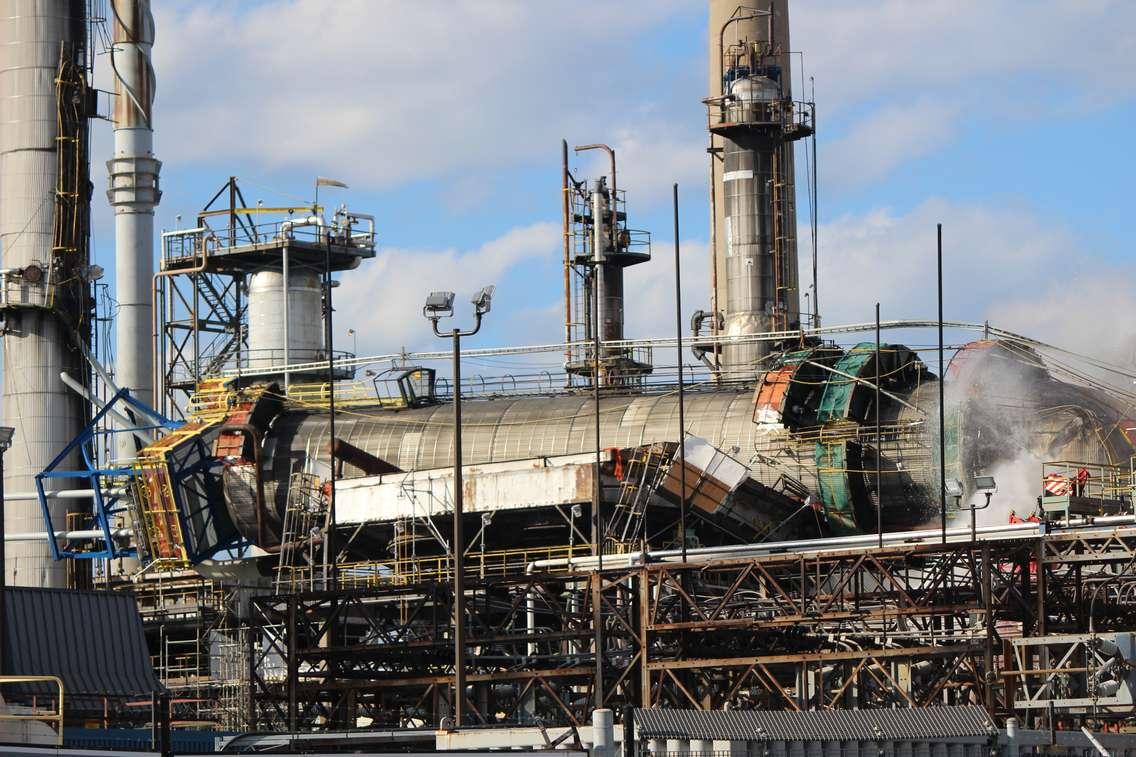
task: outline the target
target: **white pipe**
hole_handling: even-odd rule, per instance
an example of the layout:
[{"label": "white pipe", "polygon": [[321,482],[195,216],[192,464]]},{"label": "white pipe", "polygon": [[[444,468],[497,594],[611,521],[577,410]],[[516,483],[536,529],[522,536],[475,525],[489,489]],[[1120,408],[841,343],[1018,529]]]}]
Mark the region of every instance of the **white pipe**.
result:
[{"label": "white pipe", "polygon": [[[104,532],[99,529],[60,531],[53,532],[56,540],[68,540],[73,541],[99,539],[105,538]],[[41,532],[28,532],[4,534],[4,542],[25,542],[48,541],[49,537],[48,531]],[[133,530],[128,528],[118,528],[109,530],[113,540],[124,540],[133,536]]]},{"label": "white pipe", "polygon": [[1110,752],[1098,741],[1090,730],[1086,726],[1082,726],[1081,731],[1097,751],[1101,757],[1110,757]]},{"label": "white pipe", "polygon": [[166,240],[203,233],[209,230],[208,227],[203,226],[189,229],[182,229],[171,231],[165,231],[160,234],[163,241],[163,248]]},{"label": "white pipe", "polygon": [[[351,211],[346,211],[346,215],[349,220],[348,226],[350,227],[350,222],[356,220],[363,220],[367,222],[368,226],[368,230],[366,236],[370,244],[373,245],[375,238],[375,217],[370,214],[362,213]],[[350,235],[350,239],[354,239],[354,235]]]},{"label": "white pipe", "polygon": [[290,319],[289,265],[289,245],[286,240],[282,249],[282,280],[283,318],[283,361],[285,366],[284,375],[285,396],[290,386],[290,372],[287,367],[290,361],[290,355],[289,351],[290,341],[289,323]]},{"label": "white pipe", "polygon": [[287,220],[281,223],[281,237],[285,239],[291,239],[293,230],[300,227],[315,226],[319,227],[318,238],[322,239],[325,232],[326,222],[322,216],[312,215],[305,218]]},{"label": "white pipe", "polygon": [[[688,561],[697,562],[706,559],[737,557],[741,558],[781,553],[810,553],[862,548],[876,545],[880,537],[876,534],[861,534],[852,536],[687,549]],[[988,540],[1029,539],[1046,533],[1047,524],[1027,522],[1023,523],[980,527],[976,533]],[[603,555],[603,567],[629,567],[650,562],[676,562],[682,559],[682,550],[661,550],[650,552]],[[573,568],[587,570],[595,569],[597,556],[570,557],[533,561],[525,570],[530,573],[546,568]],[[941,538],[942,532],[939,528],[918,531],[885,533],[882,537],[885,545],[912,543],[933,543]],[[1129,515],[1093,518],[1093,526],[1106,528],[1136,523],[1136,517]],[[947,542],[970,542],[971,532],[969,527],[947,529]],[[1068,526],[1052,529],[1058,531],[1068,530]]]},{"label": "white pipe", "polygon": [[[87,499],[93,497],[95,493],[94,489],[87,488],[85,489],[45,490],[45,498],[55,500],[66,500]],[[10,492],[6,491],[4,495],[4,503],[17,502],[36,501],[40,497],[36,491],[22,491]],[[124,488],[102,489],[103,496],[125,496],[129,490]]]},{"label": "white pipe", "polygon": [[[153,437],[146,430],[135,428],[137,424],[112,407],[106,412],[125,429],[129,429],[134,437],[145,446],[151,443]],[[100,398],[91,394],[88,389],[75,380],[66,372],[60,372],[60,378],[64,384],[70,388],[100,409],[106,408],[107,403]]]}]

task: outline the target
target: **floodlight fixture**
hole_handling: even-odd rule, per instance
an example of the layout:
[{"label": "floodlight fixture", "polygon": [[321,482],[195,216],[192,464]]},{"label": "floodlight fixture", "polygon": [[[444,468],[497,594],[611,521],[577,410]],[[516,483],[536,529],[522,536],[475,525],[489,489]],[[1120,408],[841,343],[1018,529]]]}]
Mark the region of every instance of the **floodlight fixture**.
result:
[{"label": "floodlight fixture", "polygon": [[962,482],[957,479],[947,479],[945,485],[947,495],[958,498],[963,496],[964,491]]},{"label": "floodlight fixture", "polygon": [[976,476],[974,480],[975,489],[981,492],[993,494],[997,492],[997,485],[994,476]]},{"label": "floodlight fixture", "polygon": [[429,293],[423,310],[423,314],[428,318],[432,320],[436,320],[442,317],[450,317],[453,313],[453,306],[455,295],[453,292],[445,291],[437,291]]},{"label": "floodlight fixture", "polygon": [[14,435],[15,429],[12,427],[0,427],[0,452],[6,451],[10,448]]},{"label": "floodlight fixture", "polygon": [[478,316],[483,315],[489,312],[491,307],[491,300],[495,289],[495,285],[488,285],[477,292],[471,301],[475,307],[475,311]]},{"label": "floodlight fixture", "polygon": [[974,486],[977,491],[985,496],[985,503],[982,505],[975,505],[972,509],[984,509],[989,507],[992,496],[997,492],[997,485],[994,476],[983,475],[985,476],[976,476],[974,480]]}]

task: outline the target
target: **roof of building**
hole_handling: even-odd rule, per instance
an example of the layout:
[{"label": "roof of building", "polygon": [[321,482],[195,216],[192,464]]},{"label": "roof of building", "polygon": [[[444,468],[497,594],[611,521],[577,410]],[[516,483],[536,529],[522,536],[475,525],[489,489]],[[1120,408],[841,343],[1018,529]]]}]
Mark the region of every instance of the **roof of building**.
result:
[{"label": "roof of building", "polygon": [[920,740],[988,736],[995,726],[987,711],[980,705],[910,709],[806,711],[802,712],[747,710],[708,711],[664,709],[637,709],[634,715],[639,738],[748,741],[839,741]]},{"label": "roof of building", "polygon": [[66,695],[116,696],[146,694],[162,688],[153,670],[141,620],[133,596],[117,593],[11,587],[5,593],[6,614],[3,632],[3,674],[14,676],[52,675],[63,679]]}]

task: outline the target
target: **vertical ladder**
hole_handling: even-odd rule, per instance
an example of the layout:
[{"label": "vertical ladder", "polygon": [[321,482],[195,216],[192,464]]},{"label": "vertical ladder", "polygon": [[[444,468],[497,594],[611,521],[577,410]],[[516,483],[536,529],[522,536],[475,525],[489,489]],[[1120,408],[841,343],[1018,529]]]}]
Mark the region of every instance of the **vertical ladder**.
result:
[{"label": "vertical ladder", "polygon": [[[329,509],[327,500],[323,495],[320,479],[315,474],[299,472],[290,477],[282,529],[283,533],[274,592],[278,594],[295,592],[305,588],[314,589],[317,560],[314,552],[327,532]],[[308,574],[309,586],[304,588],[305,572]]]},{"label": "vertical ladder", "polygon": [[629,461],[625,475],[619,484],[619,497],[612,520],[611,536],[624,543],[633,542],[641,537],[646,509],[652,495],[660,487],[668,472],[673,451],[664,443],[653,443],[635,449]]}]

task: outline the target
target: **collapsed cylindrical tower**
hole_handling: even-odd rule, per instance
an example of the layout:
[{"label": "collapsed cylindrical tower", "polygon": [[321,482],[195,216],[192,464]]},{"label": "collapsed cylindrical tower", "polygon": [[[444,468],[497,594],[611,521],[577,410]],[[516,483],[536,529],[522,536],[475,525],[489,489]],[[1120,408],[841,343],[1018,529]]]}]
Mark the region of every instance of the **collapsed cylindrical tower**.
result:
[{"label": "collapsed cylindrical tower", "polygon": [[[710,95],[707,100],[711,139],[711,185],[713,205],[712,297],[722,335],[739,336],[797,328],[801,320],[797,273],[796,223],[792,142],[812,132],[807,113],[800,113],[792,98],[788,51],[787,0],[774,1],[768,11],[755,11],[739,5],[733,0],[710,0]],[[768,348],[760,344],[733,344],[720,349],[718,368],[730,378],[752,378]]]},{"label": "collapsed cylindrical tower", "polygon": [[[112,0],[113,40],[110,59],[115,80],[114,119],[114,157],[107,161],[108,184],[107,198],[115,213],[116,339],[115,382],[144,402],[151,403],[152,329],[151,283],[154,275],[153,225],[155,206],[160,202],[159,175],[161,164],[153,155],[152,108],[156,79],[149,59],[155,35],[149,0]],[[127,461],[134,457],[134,440],[130,434],[119,434],[116,439],[116,458]]]},{"label": "collapsed cylindrical tower", "polygon": [[[77,378],[84,374],[80,345],[88,340],[90,302],[86,285],[89,194],[87,172],[85,6],[84,0],[9,0],[0,6],[0,151],[0,244],[3,256],[0,281],[4,360],[2,422],[16,429],[13,445],[4,458],[4,485],[8,495],[35,491],[35,478],[80,431],[85,421],[85,402],[61,383],[61,371]],[[60,588],[67,582],[63,563],[53,563],[45,542],[14,542],[7,548],[5,571],[9,584]],[[24,499],[7,505],[4,524],[8,533],[44,530],[44,523],[38,502]],[[64,500],[48,500],[53,522],[64,524],[68,508]],[[55,478],[53,486],[69,489],[75,482]]]}]

